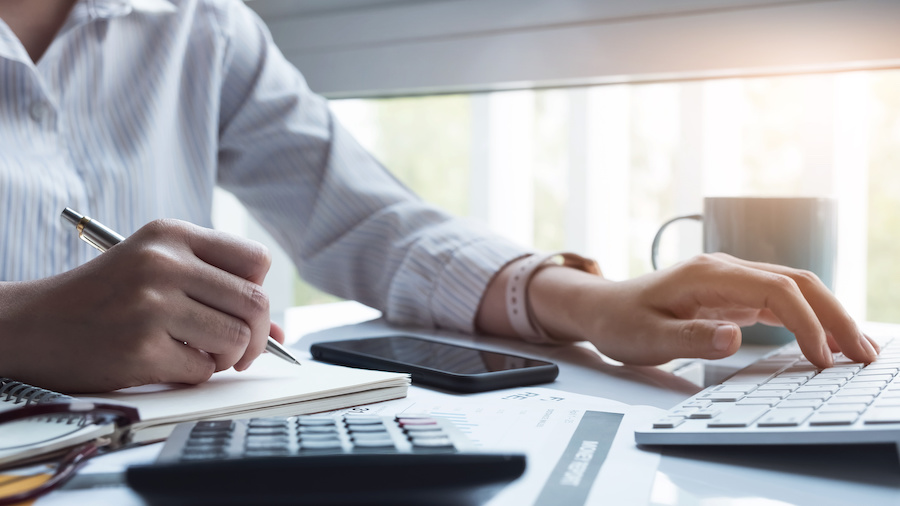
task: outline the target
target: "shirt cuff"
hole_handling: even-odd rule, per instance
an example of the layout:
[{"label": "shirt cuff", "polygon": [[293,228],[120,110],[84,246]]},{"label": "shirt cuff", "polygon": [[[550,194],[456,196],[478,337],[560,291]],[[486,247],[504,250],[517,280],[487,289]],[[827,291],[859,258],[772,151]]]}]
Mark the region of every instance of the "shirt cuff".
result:
[{"label": "shirt cuff", "polygon": [[417,245],[404,262],[393,283],[386,318],[393,323],[448,329],[474,334],[476,314],[487,285],[501,268],[513,260],[532,252],[501,237],[465,234],[455,237],[460,241],[451,247],[452,239],[445,236],[439,241],[428,239]]}]

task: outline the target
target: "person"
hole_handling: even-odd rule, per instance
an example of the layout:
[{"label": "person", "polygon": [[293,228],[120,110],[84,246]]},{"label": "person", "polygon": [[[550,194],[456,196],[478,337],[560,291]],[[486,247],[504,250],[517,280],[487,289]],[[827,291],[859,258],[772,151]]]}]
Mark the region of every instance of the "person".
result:
[{"label": "person", "polygon": [[[263,350],[268,335],[283,341],[283,331],[269,320],[267,299],[260,286],[269,268],[269,254],[258,244],[209,229],[213,187],[219,185],[235,194],[286,249],[305,278],[328,292],[381,309],[389,321],[555,343],[588,340],[607,356],[629,364],[660,364],[677,357],[721,358],[736,352],[742,339],[739,326],[755,322],[783,325],[795,333],[805,357],[822,368],[831,364],[833,351],[862,362],[874,361],[878,350],[814,274],[784,267],[750,262],[720,254],[703,255],[667,269],[621,282],[605,279],[591,262],[569,254],[564,265],[550,262],[463,219],[452,217],[417,198],[357,144],[274,45],[264,24],[239,0],[0,0],[0,375],[67,392],[96,392],[155,382],[199,383],[224,368],[246,369]],[[102,255],[92,254],[58,218],[67,205],[96,218],[128,238]]]}]

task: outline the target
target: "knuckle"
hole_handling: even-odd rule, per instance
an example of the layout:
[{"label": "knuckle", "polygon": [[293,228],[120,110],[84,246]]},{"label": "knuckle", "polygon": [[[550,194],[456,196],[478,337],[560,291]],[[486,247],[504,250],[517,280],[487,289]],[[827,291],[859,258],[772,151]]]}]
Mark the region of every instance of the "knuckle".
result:
[{"label": "knuckle", "polygon": [[811,271],[802,269],[797,269],[791,276],[800,287],[811,287],[820,285],[822,283],[819,277]]},{"label": "knuckle", "polygon": [[697,338],[696,340],[697,331],[700,330],[697,321],[691,321],[686,324],[681,326],[679,330],[677,339],[679,348],[684,351],[689,352],[693,352],[697,345]]},{"label": "knuckle", "polygon": [[256,318],[269,313],[269,299],[267,295],[260,286],[249,282],[246,286],[244,296],[246,307],[252,318]]},{"label": "knuckle", "polygon": [[683,269],[690,275],[695,275],[713,268],[721,262],[713,253],[702,253],[693,257],[683,265]]},{"label": "knuckle", "polygon": [[775,289],[783,293],[794,293],[799,292],[799,285],[793,278],[781,274],[771,273],[769,276],[769,282],[773,287]]}]

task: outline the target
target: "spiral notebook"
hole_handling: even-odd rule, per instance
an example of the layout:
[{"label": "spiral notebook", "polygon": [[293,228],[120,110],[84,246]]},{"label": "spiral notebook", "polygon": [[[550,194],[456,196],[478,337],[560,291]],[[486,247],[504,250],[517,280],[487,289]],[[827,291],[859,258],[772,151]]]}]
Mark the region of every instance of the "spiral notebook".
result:
[{"label": "spiral notebook", "polygon": [[[177,423],[200,420],[310,414],[405,397],[411,380],[407,374],[358,369],[307,361],[297,367],[267,353],[258,358],[248,370],[241,372],[230,370],[217,373],[208,381],[199,385],[161,384],[130,388],[89,397],[137,406],[142,420],[131,427],[130,441],[139,443],[165,439]],[[31,422],[0,425],[0,467],[54,452],[112,432],[113,428],[83,424],[78,427],[78,421],[36,420]],[[22,406],[27,402],[59,401],[72,398],[9,380],[0,389],[0,411]]]},{"label": "spiral notebook", "polygon": [[[83,417],[71,415],[54,415],[34,418],[0,425],[0,468],[7,467],[12,464],[21,464],[44,457],[48,458],[77,445],[112,433],[114,429],[113,424],[98,425],[90,423]],[[39,404],[47,402],[63,402],[74,398],[7,378],[0,378],[0,413],[31,404]]]}]

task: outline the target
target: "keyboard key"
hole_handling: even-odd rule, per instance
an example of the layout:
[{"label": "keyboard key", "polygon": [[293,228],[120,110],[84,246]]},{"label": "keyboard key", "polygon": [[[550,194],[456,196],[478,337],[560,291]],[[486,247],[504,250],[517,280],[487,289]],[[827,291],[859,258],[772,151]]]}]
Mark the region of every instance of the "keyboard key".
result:
[{"label": "keyboard key", "polygon": [[789,384],[798,386],[806,382],[807,380],[805,377],[779,376],[770,380],[765,384]]},{"label": "keyboard key", "polygon": [[849,404],[834,404],[828,403],[820,408],[818,412],[847,412],[852,411],[857,413],[861,413],[867,409],[868,405],[863,403]]},{"label": "keyboard key", "polygon": [[858,396],[876,396],[881,392],[881,388],[846,388],[834,394],[835,397]]},{"label": "keyboard key", "polygon": [[877,424],[900,423],[900,407],[897,408],[893,407],[887,407],[883,408],[872,408],[865,414],[864,421],[865,424]]},{"label": "keyboard key", "polygon": [[745,396],[738,392],[709,392],[704,394],[700,394],[697,398],[713,402],[735,402],[743,398]]},{"label": "keyboard key", "polygon": [[778,397],[748,397],[741,400],[736,403],[738,405],[758,405],[773,406],[779,403],[782,399]]},{"label": "keyboard key", "polygon": [[782,399],[793,393],[789,390],[767,390],[765,391],[757,391],[750,394],[746,397],[776,397]]},{"label": "keyboard key", "polygon": [[883,374],[884,371],[878,370],[874,370],[868,371],[864,370],[857,374],[851,381],[884,381],[885,383],[889,382],[893,379],[893,375],[889,374]]},{"label": "keyboard key", "polygon": [[839,425],[850,425],[854,423],[859,416],[859,413],[851,411],[849,412],[817,412],[810,418],[809,423],[812,426]]},{"label": "keyboard key", "polygon": [[712,391],[719,392],[725,392],[745,394],[752,391],[756,388],[752,385],[732,384],[723,384],[713,388]]},{"label": "keyboard key", "polygon": [[787,397],[787,400],[815,399],[826,400],[832,396],[826,392],[796,392]]},{"label": "keyboard key", "polygon": [[827,403],[832,405],[837,404],[870,404],[874,400],[874,396],[870,395],[844,395],[840,396],[835,396],[830,399]]},{"label": "keyboard key", "polygon": [[773,390],[781,390],[792,391],[800,387],[800,384],[784,383],[778,383],[774,384],[770,383],[766,383],[758,387],[756,391],[761,392]]},{"label": "keyboard key", "polygon": [[807,393],[812,392],[826,392],[830,394],[834,394],[838,389],[838,387],[831,385],[816,385],[810,386],[804,385],[795,391],[799,393],[803,392]]},{"label": "keyboard key", "polygon": [[828,378],[835,378],[850,379],[855,375],[851,372],[847,372],[829,371],[827,370],[814,377],[823,379]]},{"label": "keyboard key", "polygon": [[728,409],[716,417],[707,424],[708,427],[718,428],[741,427],[748,427],[769,410],[767,406],[736,406]]},{"label": "keyboard key", "polygon": [[693,419],[709,419],[713,418],[718,415],[721,411],[718,409],[712,407],[694,411],[688,418]]},{"label": "keyboard key", "polygon": [[827,377],[821,378],[817,376],[810,380],[805,383],[805,386],[826,385],[836,386],[840,386],[847,383],[847,379],[842,377]]},{"label": "keyboard key", "polygon": [[680,417],[665,417],[653,423],[653,428],[666,429],[674,428],[684,423],[684,418]]},{"label": "keyboard key", "polygon": [[780,409],[785,408],[817,408],[822,405],[824,401],[820,399],[795,399],[793,400],[789,398],[783,401],[776,406]]},{"label": "keyboard key", "polygon": [[810,408],[790,408],[780,409],[776,407],[763,416],[758,423],[758,427],[773,427],[796,426],[800,425],[807,418],[812,414],[814,410]]},{"label": "keyboard key", "polygon": [[851,382],[847,384],[844,388],[844,390],[852,390],[864,388],[874,388],[880,391],[886,384],[886,382],[870,381],[860,381],[856,382]]}]

